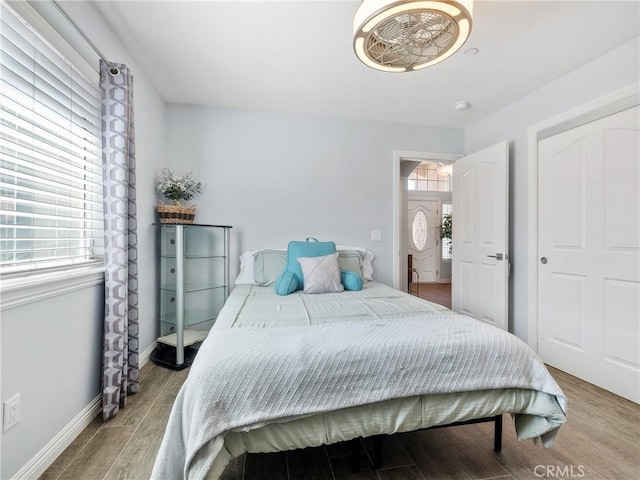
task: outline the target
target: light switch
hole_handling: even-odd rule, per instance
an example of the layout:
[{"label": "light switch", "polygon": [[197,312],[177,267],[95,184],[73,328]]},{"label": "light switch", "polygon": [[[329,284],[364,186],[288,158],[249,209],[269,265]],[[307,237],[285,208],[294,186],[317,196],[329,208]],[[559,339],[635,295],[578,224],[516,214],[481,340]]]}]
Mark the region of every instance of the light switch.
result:
[{"label": "light switch", "polygon": [[382,232],[379,230],[372,230],[371,233],[371,241],[374,242],[381,242],[382,240]]}]

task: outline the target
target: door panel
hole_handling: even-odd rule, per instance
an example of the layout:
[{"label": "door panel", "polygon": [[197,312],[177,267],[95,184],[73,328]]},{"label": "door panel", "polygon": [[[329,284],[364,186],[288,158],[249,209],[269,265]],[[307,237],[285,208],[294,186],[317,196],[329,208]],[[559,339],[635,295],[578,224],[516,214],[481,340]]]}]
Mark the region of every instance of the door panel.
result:
[{"label": "door panel", "polygon": [[539,141],[539,252],[541,260],[538,266],[539,291],[538,318],[539,355],[545,362],[636,402],[640,401],[640,216],[640,145],[639,107],[624,111]]},{"label": "door panel", "polygon": [[502,302],[501,292],[497,291],[494,287],[496,283],[496,277],[501,274],[497,265],[485,263],[481,265],[481,284],[482,292],[481,299],[482,303],[481,307],[482,316],[480,319],[490,324],[497,325],[500,320],[499,316],[501,308],[501,300]]},{"label": "door panel", "polygon": [[551,166],[552,172],[550,179],[552,183],[551,191],[553,208],[550,212],[553,224],[553,243],[555,249],[582,249],[584,245],[584,208],[586,145],[585,141],[581,140],[572,144],[562,151],[557,153],[555,160]]},{"label": "door panel", "polygon": [[460,219],[456,224],[457,228],[453,230],[459,233],[459,244],[473,248],[474,244],[474,229],[475,225],[473,204],[475,195],[474,190],[476,181],[475,176],[475,165],[471,164],[461,173],[458,182],[460,185],[459,189],[454,185],[454,191],[458,193],[454,198],[459,198],[460,205],[458,207],[454,204],[453,210]]},{"label": "door panel", "polygon": [[[484,161],[481,165],[481,179],[480,186],[481,190],[480,199],[482,203],[482,212],[495,212],[496,204],[499,200],[494,193],[498,187],[499,166],[496,163]],[[495,214],[486,214],[483,219],[480,226],[481,230],[481,240],[483,246],[496,248],[498,234],[496,223],[497,219]]]},{"label": "door panel", "polygon": [[637,370],[640,366],[638,362],[640,355],[640,341],[640,330],[637,323],[628,325],[624,320],[626,316],[640,318],[640,285],[636,282],[629,282],[607,279],[605,283],[605,325],[604,330],[605,352],[604,360]]},{"label": "door panel", "polygon": [[[454,307],[455,311],[472,316],[475,310],[474,305],[474,297],[473,293],[474,281],[474,263],[470,261],[460,261],[459,267],[456,269],[459,278],[455,280],[458,287],[459,285],[458,308]],[[453,283],[452,285],[452,293],[453,291]]]},{"label": "door panel", "polygon": [[640,190],[634,180],[640,179],[640,162],[634,162],[632,157],[638,158],[638,133],[631,130],[616,130],[606,132],[605,141],[605,162],[606,218],[607,246],[610,250],[617,249],[624,249],[637,250],[640,246]]},{"label": "door panel", "polygon": [[457,160],[453,167],[453,213],[452,284],[452,306],[455,311],[466,314],[506,330],[508,325],[508,144],[503,142]]},{"label": "door panel", "polygon": [[573,275],[556,273],[552,275],[551,282],[553,298],[551,300],[553,319],[552,341],[561,344],[584,353],[585,347],[584,333],[585,317],[585,277],[581,275]]}]

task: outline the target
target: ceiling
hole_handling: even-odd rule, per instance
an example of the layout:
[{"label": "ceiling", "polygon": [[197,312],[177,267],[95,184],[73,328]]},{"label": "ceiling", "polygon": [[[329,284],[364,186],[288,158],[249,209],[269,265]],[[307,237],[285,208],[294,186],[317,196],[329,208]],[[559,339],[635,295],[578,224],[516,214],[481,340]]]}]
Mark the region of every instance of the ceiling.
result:
[{"label": "ceiling", "polygon": [[[166,102],[315,114],[384,121],[463,128],[476,122],[532,91],[640,35],[640,1],[475,1],[472,35],[459,52],[444,62],[421,71],[406,73],[384,73],[370,69],[358,61],[352,49],[352,20],[359,1],[96,1],[97,7]],[[458,101],[469,101],[473,108],[462,111],[452,108]],[[469,48],[477,48],[480,52],[472,57],[464,53]]]}]

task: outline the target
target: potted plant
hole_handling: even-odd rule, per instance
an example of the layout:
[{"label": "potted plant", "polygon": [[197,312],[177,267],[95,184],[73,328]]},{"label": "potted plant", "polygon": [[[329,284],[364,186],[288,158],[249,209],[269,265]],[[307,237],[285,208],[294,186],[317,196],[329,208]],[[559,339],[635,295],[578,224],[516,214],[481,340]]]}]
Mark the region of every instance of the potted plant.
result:
[{"label": "potted plant", "polygon": [[156,192],[173,201],[173,205],[167,205],[158,200],[156,206],[161,223],[192,223],[195,216],[196,206],[194,205],[187,207],[181,205],[180,200],[190,201],[195,195],[202,193],[203,184],[193,179],[191,171],[181,176],[169,168],[162,168],[159,172],[155,185]]}]

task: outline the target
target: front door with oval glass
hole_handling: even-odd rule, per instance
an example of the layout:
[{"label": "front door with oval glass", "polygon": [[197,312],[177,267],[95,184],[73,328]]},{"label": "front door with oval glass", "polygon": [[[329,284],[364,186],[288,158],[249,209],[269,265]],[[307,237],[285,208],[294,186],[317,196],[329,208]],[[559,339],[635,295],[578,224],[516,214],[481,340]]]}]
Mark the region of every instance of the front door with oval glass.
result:
[{"label": "front door with oval glass", "polygon": [[418,275],[413,280],[414,282],[431,283],[438,281],[438,267],[440,262],[439,241],[439,200],[426,200],[408,199],[408,236],[409,242],[408,253],[413,256],[413,263],[412,268],[416,269]]}]

